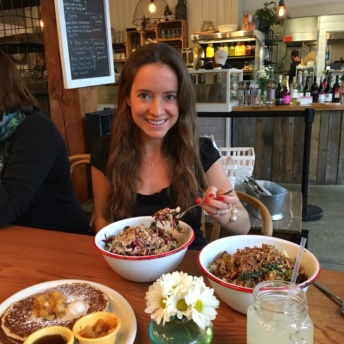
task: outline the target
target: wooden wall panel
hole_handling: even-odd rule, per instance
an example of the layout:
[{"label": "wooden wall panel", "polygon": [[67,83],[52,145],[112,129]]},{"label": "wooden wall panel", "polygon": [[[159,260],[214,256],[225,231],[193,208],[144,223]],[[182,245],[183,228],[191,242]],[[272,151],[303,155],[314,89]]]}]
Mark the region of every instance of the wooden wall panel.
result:
[{"label": "wooden wall panel", "polygon": [[322,111],[321,114],[320,129],[319,148],[319,152],[318,154],[319,158],[318,163],[317,180],[317,184],[325,184],[326,180],[326,175],[327,153],[327,145],[329,133],[329,112],[327,111]]},{"label": "wooden wall panel", "polygon": [[[255,162],[254,175],[256,179],[271,180],[275,182],[301,184],[303,168],[304,137],[305,123],[304,118],[283,118],[277,117],[273,118],[233,118],[233,147],[255,147]],[[312,128],[312,137],[308,180],[309,184],[325,185],[344,184],[344,111],[317,111]]]},{"label": "wooden wall panel", "polygon": [[329,112],[329,136],[327,152],[326,175],[326,179],[325,184],[336,184],[337,179],[338,175],[337,176],[338,167],[337,169],[338,164],[339,148],[340,133],[341,125],[340,127],[341,118],[333,112]]},{"label": "wooden wall panel", "polygon": [[337,184],[339,184],[343,185],[344,183],[344,136],[343,138],[344,132],[344,112],[342,112],[340,118],[341,116],[340,126],[342,135],[339,144],[338,164],[338,177]]},{"label": "wooden wall panel", "polygon": [[316,111],[313,124],[312,131],[312,140],[310,156],[309,177],[309,184],[316,184],[317,182],[317,171],[319,156],[318,157],[319,152],[320,136],[320,128],[321,120],[320,113]]},{"label": "wooden wall panel", "polygon": [[285,175],[284,179],[286,183],[291,183],[292,181],[293,164],[294,144],[293,145],[295,138],[295,118],[291,117],[292,118],[286,118],[287,124],[286,132],[285,149]]}]

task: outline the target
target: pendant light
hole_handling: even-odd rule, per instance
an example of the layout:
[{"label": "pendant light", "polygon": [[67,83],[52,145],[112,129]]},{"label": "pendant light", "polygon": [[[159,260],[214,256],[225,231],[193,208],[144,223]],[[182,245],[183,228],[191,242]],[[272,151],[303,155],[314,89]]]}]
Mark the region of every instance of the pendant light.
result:
[{"label": "pendant light", "polygon": [[285,5],[285,4],[284,0],[280,0],[276,12],[276,23],[278,23],[284,20],[289,19],[291,18],[290,14]]},{"label": "pendant light", "polygon": [[164,11],[168,3],[164,0],[139,0],[136,6],[133,18],[133,23],[137,26],[142,26],[142,21],[146,21],[148,24],[153,25],[157,22],[164,19]]}]

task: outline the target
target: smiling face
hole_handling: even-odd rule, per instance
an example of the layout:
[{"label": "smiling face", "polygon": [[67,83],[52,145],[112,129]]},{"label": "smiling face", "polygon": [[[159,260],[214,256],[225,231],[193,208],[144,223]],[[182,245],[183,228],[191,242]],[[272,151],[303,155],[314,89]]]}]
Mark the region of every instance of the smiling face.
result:
[{"label": "smiling face", "polygon": [[137,126],[141,129],[142,139],[162,139],[170,129],[174,126],[178,119],[179,113],[177,98],[178,88],[178,81],[176,73],[168,65],[157,63],[141,66],[134,79],[131,89],[130,95],[127,101],[131,108],[132,117]]}]

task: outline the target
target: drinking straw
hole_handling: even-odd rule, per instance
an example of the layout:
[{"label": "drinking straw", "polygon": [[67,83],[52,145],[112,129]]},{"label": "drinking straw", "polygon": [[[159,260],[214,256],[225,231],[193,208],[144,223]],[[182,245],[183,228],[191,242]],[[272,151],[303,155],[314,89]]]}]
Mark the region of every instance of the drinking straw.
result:
[{"label": "drinking straw", "polygon": [[295,264],[290,284],[286,302],[284,307],[287,312],[289,311],[293,289],[296,283],[296,281],[299,271],[301,261],[305,246],[307,241],[307,237],[302,237],[301,240],[298,253]]}]

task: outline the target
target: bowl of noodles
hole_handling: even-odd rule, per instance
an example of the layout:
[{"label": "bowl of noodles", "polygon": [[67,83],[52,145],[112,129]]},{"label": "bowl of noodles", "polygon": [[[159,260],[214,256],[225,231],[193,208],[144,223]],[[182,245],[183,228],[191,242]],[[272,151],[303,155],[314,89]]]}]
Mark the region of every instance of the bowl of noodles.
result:
[{"label": "bowl of noodles", "polygon": [[163,274],[171,272],[177,267],[182,260],[188,248],[193,241],[195,236],[193,229],[185,223],[179,220],[177,224],[167,221],[160,221],[151,216],[129,218],[115,222],[101,229],[96,235],[94,241],[96,248],[103,256],[105,260],[114,271],[123,277],[132,281],[139,282],[149,282],[154,281]]},{"label": "bowl of noodles", "polygon": [[[198,260],[198,264],[203,273],[207,276],[210,284],[214,289],[217,295],[230,307],[241,313],[246,314],[249,306],[253,301],[253,289],[258,283],[268,280],[281,280],[290,281],[293,273],[294,264],[299,250],[299,245],[283,239],[258,235],[237,235],[222,238],[212,242],[203,248],[199,254]],[[306,291],[311,283],[319,277],[321,270],[320,264],[317,258],[309,251],[306,248],[303,253],[299,271],[296,283]]]}]

